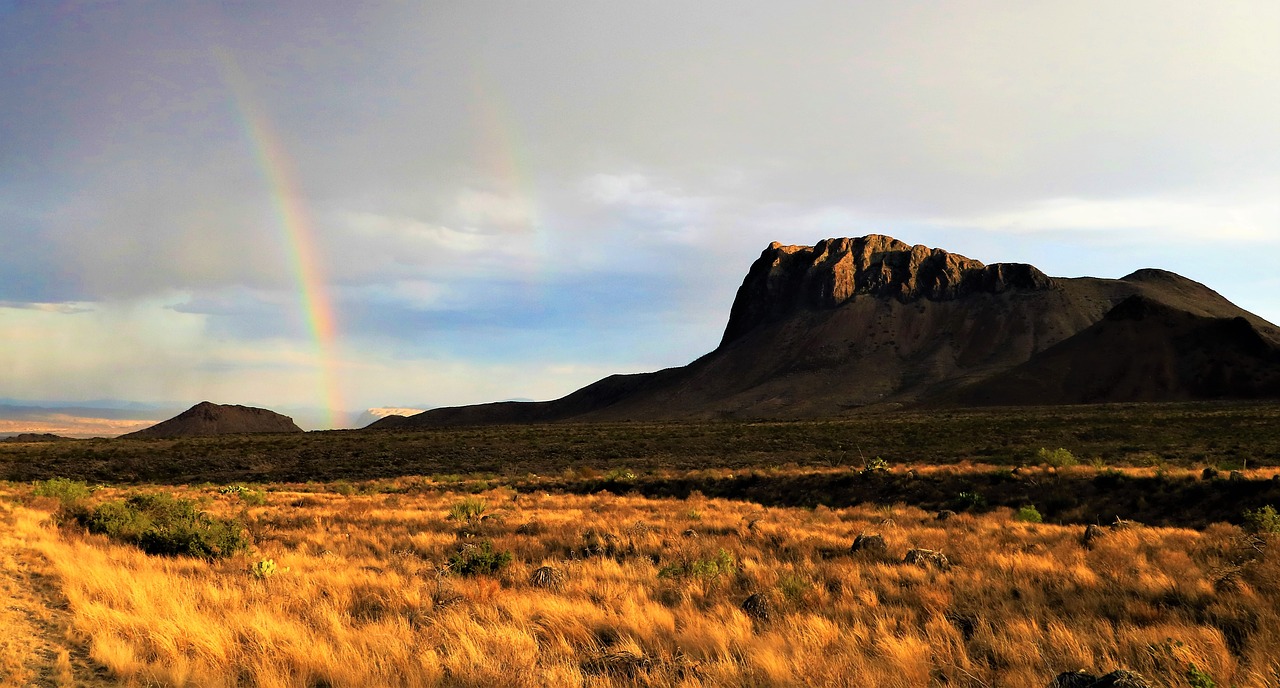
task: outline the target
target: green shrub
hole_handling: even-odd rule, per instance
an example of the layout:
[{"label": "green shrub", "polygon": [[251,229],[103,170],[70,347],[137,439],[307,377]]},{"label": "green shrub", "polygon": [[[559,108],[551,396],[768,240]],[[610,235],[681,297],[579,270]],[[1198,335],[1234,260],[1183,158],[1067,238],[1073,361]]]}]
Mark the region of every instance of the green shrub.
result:
[{"label": "green shrub", "polygon": [[1013,518],[1018,521],[1032,523],[1042,523],[1043,519],[1041,514],[1034,505],[1028,505],[1020,508]]},{"label": "green shrub", "polygon": [[965,491],[958,494],[954,502],[954,506],[959,510],[965,510],[973,508],[981,508],[986,506],[987,502],[984,496],[979,493],[973,492]]},{"label": "green shrub", "polygon": [[243,503],[249,506],[264,506],[267,502],[265,491],[257,490],[252,490],[240,484],[225,486],[218,491],[222,494],[233,495],[238,496]]},{"label": "green shrub", "polygon": [[487,504],[483,499],[470,497],[462,500],[454,504],[449,511],[448,518],[460,521],[471,521],[481,519],[487,508]]},{"label": "green shrub", "polygon": [[199,510],[194,500],[179,498],[163,493],[132,495],[126,499],[106,502],[94,508],[83,507],[73,512],[73,519],[93,533],[105,535],[118,541],[136,546],[149,554],[176,556],[190,556],[208,559],[226,557],[248,549],[249,542],[239,521],[215,518]]},{"label": "green shrub", "polygon": [[1078,464],[1076,457],[1068,450],[1064,448],[1049,450],[1041,447],[1036,454],[1041,463],[1057,468],[1070,467]]},{"label": "green shrub", "polygon": [[669,564],[661,568],[658,573],[658,578],[686,578],[691,577],[712,580],[722,575],[732,575],[737,569],[736,565],[731,554],[722,547],[714,558],[679,561]]},{"label": "green shrub", "polygon": [[1246,510],[1243,514],[1244,528],[1250,532],[1261,534],[1280,534],[1280,515],[1273,506],[1269,504],[1254,510]]},{"label": "green shrub", "polygon": [[456,552],[450,557],[448,565],[449,570],[463,576],[490,575],[495,574],[510,564],[514,558],[510,551],[495,551],[491,541],[484,541],[478,544],[468,545]]},{"label": "green shrub", "polygon": [[1187,669],[1186,676],[1188,682],[1192,688],[1216,688],[1216,683],[1208,673],[1201,670],[1194,664],[1190,664]]},{"label": "green shrub", "polygon": [[35,483],[33,493],[37,496],[56,498],[65,508],[88,499],[92,491],[84,482],[61,478],[53,478]]},{"label": "green shrub", "polygon": [[778,584],[779,589],[785,598],[793,602],[797,602],[803,599],[808,593],[812,586],[810,582],[800,576],[792,574],[788,574],[779,578]]}]

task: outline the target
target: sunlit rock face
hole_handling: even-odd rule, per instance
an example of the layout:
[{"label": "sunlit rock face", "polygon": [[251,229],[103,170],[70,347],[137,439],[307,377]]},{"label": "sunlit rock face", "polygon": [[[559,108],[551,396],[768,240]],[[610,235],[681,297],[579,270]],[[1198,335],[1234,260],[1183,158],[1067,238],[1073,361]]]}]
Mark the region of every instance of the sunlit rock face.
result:
[{"label": "sunlit rock face", "polygon": [[906,302],[922,299],[938,301],[956,299],[975,293],[1001,293],[1011,289],[1044,290],[1053,287],[1053,280],[1028,264],[1000,263],[991,265],[940,249],[908,244],[887,236],[874,234],[856,238],[827,239],[812,246],[789,246],[773,242],[753,264],[737,294],[722,343],[728,343],[761,324],[783,318],[799,310],[838,307],[859,296],[886,297]]}]

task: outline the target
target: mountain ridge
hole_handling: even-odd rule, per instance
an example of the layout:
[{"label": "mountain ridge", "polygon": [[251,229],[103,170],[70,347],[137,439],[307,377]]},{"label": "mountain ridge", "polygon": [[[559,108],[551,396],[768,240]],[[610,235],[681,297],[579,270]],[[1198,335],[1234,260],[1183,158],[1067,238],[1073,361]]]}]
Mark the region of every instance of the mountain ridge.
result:
[{"label": "mountain ridge", "polygon": [[[1215,366],[1215,346],[1231,350],[1235,368],[1270,376],[1270,347],[1280,349],[1280,328],[1237,306],[1201,283],[1162,269],[1142,268],[1119,279],[1050,277],[1031,265],[1016,263],[987,264],[956,254],[873,234],[862,237],[827,239],[810,246],[789,246],[774,242],[752,264],[737,292],[721,342],[715,349],[687,365],[653,372],[606,377],[556,400],[526,403],[507,402],[435,409],[409,417],[389,417],[368,427],[377,428],[544,422],[741,418],[803,418],[842,415],[862,408],[1009,403],[1081,403],[1100,395],[1046,389],[1042,400],[1026,398],[1013,378],[987,389],[980,401],[962,391],[1002,377],[1102,323],[1109,337],[1128,346],[1151,346],[1175,366]],[[1179,388],[1134,390],[1125,395],[1146,400],[1197,398],[1253,398],[1271,388],[1228,376],[1235,386],[1191,384],[1209,374],[1189,370],[1161,380]],[[1136,297],[1127,308],[1158,308],[1169,327],[1147,327],[1139,334],[1121,334],[1133,319],[1117,308]],[[1252,355],[1238,345],[1249,334],[1210,335],[1216,321],[1238,322],[1252,331],[1265,350]],[[1088,355],[1082,339],[1066,350],[1078,366],[1103,365],[1101,357]],[[1125,361],[1141,361],[1142,350],[1122,352]],[[1180,337],[1191,343],[1168,347],[1161,338]]]}]

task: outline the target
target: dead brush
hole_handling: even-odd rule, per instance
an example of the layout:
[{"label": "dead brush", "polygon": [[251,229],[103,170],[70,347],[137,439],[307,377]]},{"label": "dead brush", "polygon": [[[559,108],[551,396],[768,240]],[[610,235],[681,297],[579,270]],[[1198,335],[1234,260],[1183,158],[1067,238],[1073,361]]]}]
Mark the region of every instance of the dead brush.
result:
[{"label": "dead brush", "polygon": [[548,590],[556,591],[562,588],[566,578],[565,573],[551,566],[541,566],[529,574],[528,583],[533,587]]}]

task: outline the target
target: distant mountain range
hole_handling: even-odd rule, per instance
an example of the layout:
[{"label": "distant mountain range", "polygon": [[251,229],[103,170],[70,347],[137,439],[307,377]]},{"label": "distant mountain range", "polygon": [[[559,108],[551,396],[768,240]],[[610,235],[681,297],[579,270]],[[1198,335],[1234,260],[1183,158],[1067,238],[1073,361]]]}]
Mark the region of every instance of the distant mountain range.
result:
[{"label": "distant mountain range", "polygon": [[1240,308],[1202,284],[1167,271],[1146,268],[1119,279],[1049,277],[1029,264],[985,264],[941,249],[913,246],[884,235],[830,239],[811,246],[770,245],[750,268],[736,296],[720,346],[688,365],[650,373],[609,376],[562,398],[544,402],[507,402],[435,409],[411,416],[393,415],[374,422],[370,428],[404,428],[451,425],[581,421],[742,418],[798,418],[834,416],[865,407],[890,408],[930,406],[1021,405],[1280,397],[1280,328]]}]

